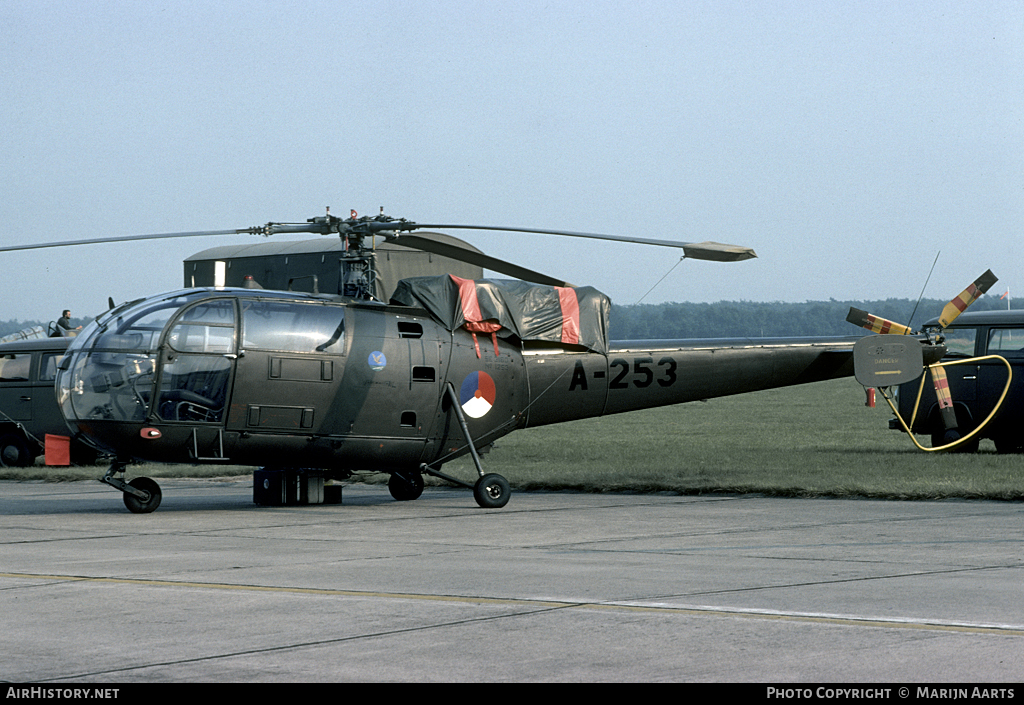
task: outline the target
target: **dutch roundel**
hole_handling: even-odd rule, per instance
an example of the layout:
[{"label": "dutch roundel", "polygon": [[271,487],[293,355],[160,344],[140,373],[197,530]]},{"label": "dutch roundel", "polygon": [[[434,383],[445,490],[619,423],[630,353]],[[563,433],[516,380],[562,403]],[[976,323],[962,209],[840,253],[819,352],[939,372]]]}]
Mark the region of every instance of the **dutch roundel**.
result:
[{"label": "dutch roundel", "polygon": [[486,372],[481,371],[472,373],[466,377],[462,384],[460,394],[460,401],[463,411],[472,418],[479,418],[485,415],[494,405],[496,397],[496,389],[494,381]]}]

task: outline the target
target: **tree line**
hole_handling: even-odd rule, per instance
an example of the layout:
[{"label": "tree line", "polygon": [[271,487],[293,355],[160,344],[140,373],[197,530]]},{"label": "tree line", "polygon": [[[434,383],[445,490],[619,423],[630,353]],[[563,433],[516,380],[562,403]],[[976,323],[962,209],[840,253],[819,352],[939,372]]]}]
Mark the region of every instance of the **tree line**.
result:
[{"label": "tree line", "polygon": [[[864,330],[845,321],[850,308],[855,307],[875,315],[920,329],[922,324],[940,314],[948,300],[924,299],[919,304],[914,299],[890,299],[871,301],[831,301],[807,301],[802,303],[731,301],[712,303],[667,303],[652,305],[644,304],[625,306],[612,305],[610,316],[610,338],[614,340],[692,338],[771,337],[857,335]],[[1007,301],[986,295],[971,306],[971,311],[1004,309]]]}]

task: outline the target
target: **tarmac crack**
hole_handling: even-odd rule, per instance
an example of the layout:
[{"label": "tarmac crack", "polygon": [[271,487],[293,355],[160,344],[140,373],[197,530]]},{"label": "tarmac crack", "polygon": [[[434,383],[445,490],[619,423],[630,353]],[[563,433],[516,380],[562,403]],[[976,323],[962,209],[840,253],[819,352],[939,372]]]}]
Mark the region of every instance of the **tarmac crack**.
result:
[{"label": "tarmac crack", "polygon": [[1014,564],[982,566],[925,571],[920,571],[870,576],[863,576],[830,580],[809,581],[796,583],[788,583],[702,591],[648,597],[643,599],[667,599],[689,597],[704,595],[719,595],[733,593],[747,593],[765,590],[771,590],[862,582],[942,575],[993,570],[1020,569],[1024,564],[1018,563]]},{"label": "tarmac crack", "polygon": [[254,655],[305,649],[344,643],[461,626],[470,624],[490,622],[540,614],[584,606],[575,602],[556,605],[547,604],[535,609],[497,615],[493,615],[376,632],[252,649],[156,662],[42,679],[36,682],[54,682],[120,674],[149,669],[207,662]]},{"label": "tarmac crack", "polygon": [[[38,682],[74,681],[193,664],[208,663],[249,656],[317,648],[410,634],[552,614],[567,610],[587,612],[600,611],[639,611],[686,617],[717,617],[791,621],[818,625],[921,630],[1024,637],[1024,626],[1012,625],[959,623],[932,619],[879,617],[750,609],[719,606],[686,605],[654,602],[660,600],[682,597],[678,595],[620,600],[540,599],[416,593],[388,593],[333,589],[155,580],[18,573],[0,573],[0,577],[126,584],[153,587],[287,593],[329,597],[431,601],[505,606],[510,609],[502,613],[439,621],[426,624],[319,639],[315,639],[187,657],[166,659],[38,679]],[[954,570],[928,571],[834,581],[821,581],[779,586],[765,586],[735,590],[708,591],[694,594],[723,594],[742,591],[859,580],[882,579],[1021,567],[1012,565]]]}]

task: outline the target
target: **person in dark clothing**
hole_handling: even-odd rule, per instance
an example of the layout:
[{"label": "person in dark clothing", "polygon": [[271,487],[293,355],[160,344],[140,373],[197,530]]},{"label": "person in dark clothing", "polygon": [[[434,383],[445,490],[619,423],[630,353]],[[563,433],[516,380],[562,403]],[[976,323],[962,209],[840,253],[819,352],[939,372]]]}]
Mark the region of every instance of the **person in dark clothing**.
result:
[{"label": "person in dark clothing", "polygon": [[67,337],[71,331],[81,330],[82,326],[73,327],[70,319],[71,315],[71,310],[64,310],[62,313],[62,317],[56,323],[58,330],[62,336]]}]

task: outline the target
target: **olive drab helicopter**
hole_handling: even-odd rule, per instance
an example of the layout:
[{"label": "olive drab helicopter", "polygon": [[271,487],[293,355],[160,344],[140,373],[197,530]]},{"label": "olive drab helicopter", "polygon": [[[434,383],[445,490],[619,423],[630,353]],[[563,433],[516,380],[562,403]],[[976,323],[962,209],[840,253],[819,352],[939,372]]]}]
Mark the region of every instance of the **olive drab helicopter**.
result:
[{"label": "olive drab helicopter", "polygon": [[[683,248],[685,257],[724,262],[755,258],[752,249],[712,242],[688,243],[562,231],[463,225],[426,225],[386,216],[339,218],[328,214],[307,221],[234,230],[171,233],[0,248],[10,250],[101,242],[233,234],[317,233],[338,235],[346,242],[338,295],[268,290],[257,287],[181,289],[118,305],[98,316],[72,341],[57,373],[56,395],[69,429],[115,457],[102,481],[121,491],[129,511],[149,513],[161,504],[161,488],[150,478],[123,479],[129,461],[255,465],[254,498],[260,504],[325,503],[326,485],[365,471],[388,473],[390,494],[399,501],[419,498],[425,474],[471,489],[480,507],[497,508],[507,504],[511,490],[505,477],[484,471],[480,456],[495,440],[517,429],[853,375],[854,336],[762,339],[608,342],[609,298],[594,288],[582,287],[412,231],[430,228],[492,230],[575,236]],[[374,297],[374,240],[379,239],[469,262],[517,280],[467,280],[451,275],[405,278],[387,302]],[[441,472],[445,462],[469,454],[479,477],[471,483]],[[944,350],[937,341],[921,338],[924,364],[940,359]]]}]

